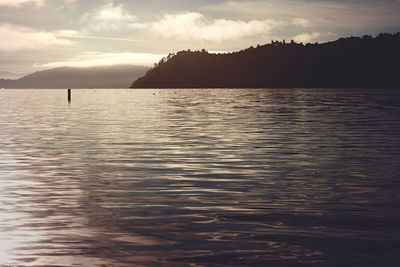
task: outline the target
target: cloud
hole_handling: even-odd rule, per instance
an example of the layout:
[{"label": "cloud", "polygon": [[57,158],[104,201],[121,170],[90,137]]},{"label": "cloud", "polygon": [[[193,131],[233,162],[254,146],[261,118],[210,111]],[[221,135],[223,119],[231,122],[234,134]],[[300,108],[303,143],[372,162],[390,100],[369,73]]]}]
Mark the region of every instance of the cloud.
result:
[{"label": "cloud", "polygon": [[297,35],[293,37],[293,40],[297,42],[309,43],[317,40],[321,35],[319,32],[314,32],[316,31],[309,33],[302,33]]},{"label": "cloud", "polygon": [[310,27],[311,27],[311,23],[306,19],[302,18],[295,18],[291,20],[294,25],[300,26],[305,28]]},{"label": "cloud", "polygon": [[141,42],[141,40],[128,38],[122,38],[105,36],[91,35],[86,35],[78,31],[74,30],[58,30],[54,32],[54,33],[56,37],[62,37],[68,39],[88,39],[107,40],[118,41],[137,42]]},{"label": "cloud", "polygon": [[61,36],[73,36],[80,35],[80,32],[75,30],[59,30],[55,31],[55,34]]},{"label": "cloud", "polygon": [[67,61],[53,62],[45,64],[39,65],[34,66],[41,69],[46,68],[50,68],[66,66],[75,67],[107,66],[113,65],[126,64],[142,65],[147,66],[151,66],[167,55],[162,54],[140,53],[131,53],[127,52],[123,53],[108,53],[88,52],[82,54]]},{"label": "cloud", "polygon": [[150,29],[155,33],[167,38],[191,41],[207,41],[220,42],[230,40],[235,40],[247,37],[261,35],[267,35],[272,28],[280,24],[278,21],[266,19],[267,20],[256,20],[244,21],[240,20],[218,19],[210,20],[200,13],[192,12],[183,12],[185,13],[171,14],[164,15],[162,19],[151,24]]},{"label": "cloud", "polygon": [[103,5],[91,11],[84,14],[80,20],[81,23],[85,23],[89,25],[89,28],[97,30],[108,29],[117,29],[125,26],[136,21],[136,17],[130,14],[125,8],[123,4],[116,5],[112,2]]},{"label": "cloud", "polygon": [[64,5],[65,5],[70,8],[74,8],[77,7],[78,0],[63,0]]},{"label": "cloud", "polygon": [[341,32],[357,31],[380,30],[389,27],[397,27],[400,23],[400,0],[384,0],[378,1],[366,0],[362,1],[358,0],[338,1],[332,0],[320,1],[298,0],[251,0],[249,1],[228,1],[221,3],[211,4],[203,7],[202,10],[218,14],[243,17],[263,18],[267,17],[271,19],[283,20],[300,17],[307,18],[310,26],[331,31],[334,29]]},{"label": "cloud", "polygon": [[73,30],[59,30],[61,31],[56,31],[56,37],[62,37],[68,39],[90,39],[105,40],[116,41],[135,42],[143,42],[140,40],[127,38],[109,37],[105,36],[89,35],[85,35]]},{"label": "cloud", "polygon": [[73,43],[67,40],[57,38],[53,33],[41,31],[37,31],[33,29],[28,28],[9,24],[2,24],[0,27],[0,35],[2,39],[7,41],[0,42],[0,50],[9,52],[10,51],[15,51],[28,49],[29,50],[33,50],[42,49],[49,46],[60,45],[68,45]]},{"label": "cloud", "polygon": [[0,6],[4,6],[17,7],[21,6],[23,4],[34,4],[35,6],[39,6],[43,5],[43,4],[45,0],[0,0]]}]

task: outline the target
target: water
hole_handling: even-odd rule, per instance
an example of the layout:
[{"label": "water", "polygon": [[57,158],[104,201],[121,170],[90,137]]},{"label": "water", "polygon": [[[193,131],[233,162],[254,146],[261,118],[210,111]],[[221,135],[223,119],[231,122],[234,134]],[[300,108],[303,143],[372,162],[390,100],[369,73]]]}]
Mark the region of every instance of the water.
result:
[{"label": "water", "polygon": [[400,244],[400,90],[295,89],[291,90],[267,89],[251,90],[73,90],[71,105],[66,102],[67,90],[0,90],[0,265],[7,266],[299,266],[335,266],[339,265],[362,266],[399,266]]}]

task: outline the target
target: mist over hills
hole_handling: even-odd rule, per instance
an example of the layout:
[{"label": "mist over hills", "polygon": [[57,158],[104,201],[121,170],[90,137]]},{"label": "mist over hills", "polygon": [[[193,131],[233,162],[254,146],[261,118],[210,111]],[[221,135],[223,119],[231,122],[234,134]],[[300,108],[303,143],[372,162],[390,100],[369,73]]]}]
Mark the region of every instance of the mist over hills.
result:
[{"label": "mist over hills", "polygon": [[25,75],[23,75],[14,73],[6,71],[0,71],[0,79],[16,79],[20,78]]},{"label": "mist over hills", "polygon": [[400,87],[400,75],[398,75],[398,65],[400,61],[400,33],[394,34],[381,34],[374,38],[370,36],[343,38],[334,41],[321,44],[299,44],[292,41],[290,43],[273,41],[269,44],[250,48],[238,52],[226,54],[211,54],[204,50],[200,51],[182,51],[162,59],[156,67],[151,69],[142,77],[133,82],[131,88],[272,88],[291,88],[295,87],[308,88],[343,88]]},{"label": "mist over hills", "polygon": [[5,88],[16,88],[20,89],[27,88],[41,88],[45,89],[70,88],[128,88],[132,81],[133,80],[143,75],[149,68],[144,66],[122,65],[117,65],[113,66],[91,67],[83,67],[79,68],[73,67],[63,67],[40,71],[30,74],[16,80],[10,80],[0,79],[0,87]]}]

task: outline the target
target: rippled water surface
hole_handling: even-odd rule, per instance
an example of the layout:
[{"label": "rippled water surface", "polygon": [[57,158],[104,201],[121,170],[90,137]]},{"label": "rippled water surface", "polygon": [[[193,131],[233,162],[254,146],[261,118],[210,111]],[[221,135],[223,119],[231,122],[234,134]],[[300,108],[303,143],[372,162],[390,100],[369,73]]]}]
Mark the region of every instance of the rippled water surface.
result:
[{"label": "rippled water surface", "polygon": [[66,90],[0,90],[0,266],[190,266],[326,266],[350,265],[355,266],[400,266],[400,90],[259,89],[245,90],[122,90],[73,90],[71,105],[66,102]]}]

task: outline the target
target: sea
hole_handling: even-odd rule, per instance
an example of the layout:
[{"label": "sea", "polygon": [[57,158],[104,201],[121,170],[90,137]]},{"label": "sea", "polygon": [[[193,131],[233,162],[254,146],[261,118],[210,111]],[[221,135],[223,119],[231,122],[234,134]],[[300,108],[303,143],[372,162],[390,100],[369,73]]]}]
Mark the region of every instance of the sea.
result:
[{"label": "sea", "polygon": [[67,102],[67,90],[0,90],[0,266],[400,266],[400,89],[298,89],[72,89],[72,102]]}]

